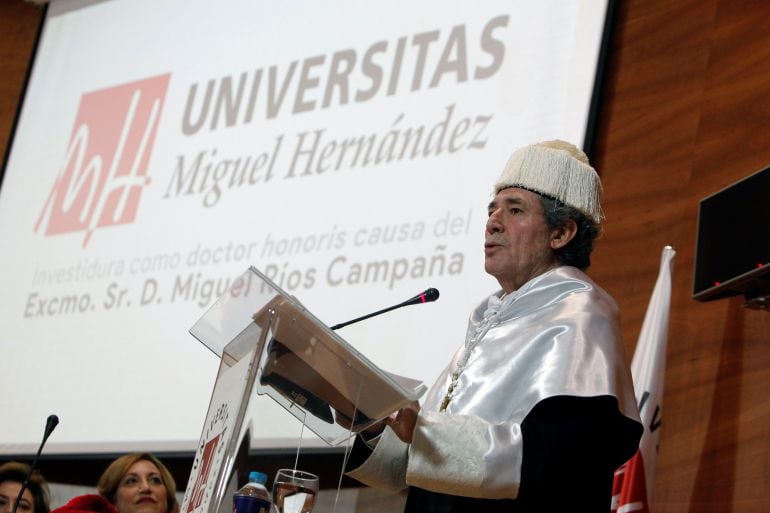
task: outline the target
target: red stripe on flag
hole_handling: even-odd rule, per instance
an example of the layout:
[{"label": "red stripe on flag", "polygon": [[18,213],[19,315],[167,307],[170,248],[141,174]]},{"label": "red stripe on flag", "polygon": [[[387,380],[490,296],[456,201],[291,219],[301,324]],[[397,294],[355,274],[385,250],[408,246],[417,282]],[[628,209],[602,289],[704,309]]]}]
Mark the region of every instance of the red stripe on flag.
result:
[{"label": "red stripe on flag", "polygon": [[649,508],[646,503],[647,497],[644,462],[641,452],[637,451],[635,455],[615,472],[613,484],[611,512],[626,513],[632,512],[649,513]]}]

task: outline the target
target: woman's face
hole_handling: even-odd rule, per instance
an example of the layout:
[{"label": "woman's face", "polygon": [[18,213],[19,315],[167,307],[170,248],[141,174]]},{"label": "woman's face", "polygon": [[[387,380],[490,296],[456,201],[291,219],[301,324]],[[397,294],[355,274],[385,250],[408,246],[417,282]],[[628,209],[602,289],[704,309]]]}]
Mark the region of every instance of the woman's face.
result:
[{"label": "woman's face", "polygon": [[[0,484],[0,513],[10,513],[13,509],[14,504],[23,484],[15,481],[5,481]],[[32,513],[34,510],[34,499],[32,494],[29,489],[26,489],[23,494],[18,506],[17,513]]]},{"label": "woman's face", "polygon": [[128,470],[119,483],[116,494],[116,507],[120,513],[168,513],[167,492],[158,469],[150,460],[140,460],[133,464]]}]

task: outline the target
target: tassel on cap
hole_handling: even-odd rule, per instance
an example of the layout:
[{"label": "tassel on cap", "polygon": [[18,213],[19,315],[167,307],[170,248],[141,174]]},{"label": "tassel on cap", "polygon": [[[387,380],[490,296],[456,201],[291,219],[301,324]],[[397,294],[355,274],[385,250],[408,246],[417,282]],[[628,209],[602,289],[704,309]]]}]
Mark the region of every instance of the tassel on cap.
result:
[{"label": "tassel on cap", "polygon": [[508,187],[521,187],[556,199],[580,211],[600,227],[602,222],[601,196],[602,188],[598,173],[590,166],[587,156],[575,146],[565,141],[555,140],[530,145],[515,151],[508,161],[495,187],[495,194]]}]

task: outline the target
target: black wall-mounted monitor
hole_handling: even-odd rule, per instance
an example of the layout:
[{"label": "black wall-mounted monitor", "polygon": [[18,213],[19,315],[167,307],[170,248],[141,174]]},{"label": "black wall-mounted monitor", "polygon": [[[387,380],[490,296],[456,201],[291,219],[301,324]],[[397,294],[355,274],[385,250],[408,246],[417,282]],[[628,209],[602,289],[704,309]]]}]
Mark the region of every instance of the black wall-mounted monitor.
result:
[{"label": "black wall-mounted monitor", "polygon": [[767,167],[700,201],[697,228],[693,293],[693,298],[700,301],[708,301],[743,294],[749,299],[770,294],[770,167]]}]

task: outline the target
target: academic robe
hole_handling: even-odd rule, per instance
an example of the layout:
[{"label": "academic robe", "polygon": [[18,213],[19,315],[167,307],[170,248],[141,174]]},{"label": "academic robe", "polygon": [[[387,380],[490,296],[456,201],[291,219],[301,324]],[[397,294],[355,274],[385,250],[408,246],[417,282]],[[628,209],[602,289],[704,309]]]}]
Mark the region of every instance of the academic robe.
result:
[{"label": "academic robe", "polygon": [[580,270],[564,265],[536,277],[504,298],[501,291],[484,301],[471,313],[465,342],[425,397],[411,444],[402,443],[388,427],[371,453],[358,441],[347,473],[363,483],[396,492],[409,488],[406,512],[547,511],[571,506],[575,511],[609,511],[612,471],[635,453],[642,431],[619,328],[618,309],[613,299]]}]

